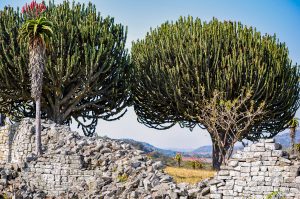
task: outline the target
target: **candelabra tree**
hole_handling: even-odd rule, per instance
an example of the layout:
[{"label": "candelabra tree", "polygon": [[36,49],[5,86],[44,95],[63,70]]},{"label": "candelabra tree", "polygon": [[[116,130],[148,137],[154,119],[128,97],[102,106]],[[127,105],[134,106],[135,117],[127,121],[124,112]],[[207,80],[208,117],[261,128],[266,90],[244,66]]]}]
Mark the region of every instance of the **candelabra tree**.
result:
[{"label": "candelabra tree", "polygon": [[263,35],[254,28],[245,26],[240,23],[227,21],[221,22],[215,19],[209,22],[203,22],[199,19],[181,17],[177,22],[167,22],[147,33],[146,37],[133,43],[131,52],[132,56],[133,70],[131,78],[133,102],[135,111],[138,116],[138,121],[152,128],[161,129],[167,129],[178,123],[182,127],[187,127],[191,129],[198,125],[208,131],[211,136],[213,147],[213,167],[219,169],[221,164],[229,154],[235,142],[245,139],[254,141],[264,137],[272,137],[285,128],[287,123],[293,118],[299,106],[299,70],[297,65],[293,65],[288,56],[288,50],[284,43],[279,42],[276,36]]},{"label": "candelabra tree", "polygon": [[[82,128],[85,135],[92,136],[94,132],[99,119],[110,120],[118,119],[126,112],[125,108],[129,103],[128,74],[130,66],[128,54],[125,46],[127,30],[123,25],[115,23],[112,17],[102,17],[93,4],[89,3],[88,5],[71,3],[65,0],[62,4],[56,5],[50,1],[43,16],[53,23],[55,30],[49,43],[49,47],[45,52],[46,57],[41,98],[41,118],[48,118],[60,124],[70,124],[72,120],[78,121],[78,126]],[[19,30],[25,21],[24,15],[10,7],[5,7],[0,13],[0,112],[17,121],[24,117],[34,117],[35,113],[33,101],[30,92],[30,80],[28,70],[29,51],[25,44],[18,42]]]}]

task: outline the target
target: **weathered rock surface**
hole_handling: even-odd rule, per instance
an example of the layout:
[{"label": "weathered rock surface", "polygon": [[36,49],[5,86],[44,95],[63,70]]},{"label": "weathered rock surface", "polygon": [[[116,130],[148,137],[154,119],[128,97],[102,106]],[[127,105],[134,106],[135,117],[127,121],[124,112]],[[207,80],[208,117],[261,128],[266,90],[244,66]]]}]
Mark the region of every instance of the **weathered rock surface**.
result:
[{"label": "weathered rock surface", "polygon": [[43,121],[42,127],[42,139],[44,154],[38,158],[32,153],[35,148],[34,123],[32,119],[24,119],[21,123],[6,127],[1,129],[0,140],[0,161],[4,163],[0,165],[0,193],[5,193],[9,196],[14,196],[17,198],[43,198],[47,197],[64,198],[133,198],[158,198],[209,198],[210,189],[208,188],[209,179],[195,185],[182,184],[176,184],[171,177],[163,172],[163,164],[160,162],[154,162],[146,157],[142,152],[121,141],[101,137],[97,138],[88,138],[80,136],[77,132],[71,132],[68,126],[61,126],[49,121]]}]

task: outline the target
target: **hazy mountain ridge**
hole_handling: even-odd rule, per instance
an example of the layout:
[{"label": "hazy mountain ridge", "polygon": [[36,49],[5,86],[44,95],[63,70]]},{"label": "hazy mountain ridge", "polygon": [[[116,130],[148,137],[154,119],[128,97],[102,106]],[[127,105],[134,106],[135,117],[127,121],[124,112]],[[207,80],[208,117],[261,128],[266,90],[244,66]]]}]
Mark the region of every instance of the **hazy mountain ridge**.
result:
[{"label": "hazy mountain ridge", "polygon": [[175,156],[177,152],[172,150],[164,149],[159,148],[152,145],[148,143],[144,142],[137,141],[132,139],[121,139],[125,142],[134,146],[138,149],[144,151],[145,153],[158,152],[164,155],[171,157]]},{"label": "hazy mountain ridge", "polygon": [[[283,147],[283,148],[287,148],[291,146],[290,132],[289,134],[289,132],[287,133],[281,134],[274,137],[276,142],[280,143]],[[295,142],[298,143],[300,142],[300,130],[298,130],[297,129],[296,134]]]},{"label": "hazy mountain ridge", "polygon": [[[133,145],[140,150],[144,151],[146,153],[157,152],[169,157],[173,157],[176,153],[180,152],[181,153],[185,156],[190,156],[207,157],[211,157],[212,149],[212,145],[208,145],[202,146],[193,150],[188,151],[187,149],[182,149],[178,148],[174,149],[162,149],[145,142],[136,141],[132,139],[122,139],[124,142],[129,143]],[[274,137],[276,142],[280,143],[283,147],[284,148],[286,148],[290,146],[290,135],[288,131],[287,133],[283,133],[278,135]],[[296,132],[296,143],[300,142],[300,132],[298,129]],[[234,147],[237,149],[244,148],[241,146],[236,146],[238,147]]]}]

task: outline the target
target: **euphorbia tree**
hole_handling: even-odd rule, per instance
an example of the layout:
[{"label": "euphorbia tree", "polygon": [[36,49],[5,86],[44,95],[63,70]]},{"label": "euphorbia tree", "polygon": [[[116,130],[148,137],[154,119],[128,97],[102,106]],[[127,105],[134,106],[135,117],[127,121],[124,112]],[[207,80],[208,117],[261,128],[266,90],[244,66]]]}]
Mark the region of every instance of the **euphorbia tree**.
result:
[{"label": "euphorbia tree", "polygon": [[53,33],[52,29],[52,22],[48,21],[45,17],[41,16],[46,9],[44,2],[39,4],[34,1],[32,1],[30,5],[26,5],[22,8],[22,12],[27,19],[26,21],[20,30],[19,37],[20,35],[20,42],[24,42],[28,43],[29,53],[29,68],[31,83],[31,97],[35,100],[36,108],[36,154],[39,155],[42,153],[41,144],[41,96],[42,90],[43,76],[45,65],[46,47],[49,40]]},{"label": "euphorbia tree", "polygon": [[248,139],[254,141],[264,137],[272,137],[285,128],[288,121],[292,119],[299,106],[299,67],[292,64],[288,56],[288,50],[284,43],[280,43],[275,36],[263,35],[254,28],[244,26],[240,23],[227,21],[221,22],[215,19],[207,23],[197,19],[190,17],[180,19],[174,23],[166,22],[159,27],[150,31],[145,38],[133,43],[131,52],[134,69],[132,76],[132,91],[135,111],[139,121],[152,128],[161,129],[169,128],[178,123],[183,127],[193,128],[198,125],[207,130],[211,136],[213,145],[213,167],[219,169],[226,156],[229,157],[235,142],[244,139]]},{"label": "euphorbia tree", "polygon": [[[85,135],[92,136],[100,119],[108,121],[117,119],[126,113],[126,106],[130,103],[128,78],[130,66],[128,52],[125,47],[127,35],[127,28],[121,24],[115,23],[114,18],[109,16],[103,17],[92,3],[86,4],[64,1],[60,4],[55,4],[50,1],[46,11],[42,15],[52,22],[55,28],[49,45],[50,49],[46,50],[46,59],[41,102],[42,119],[50,119],[56,123],[70,125],[71,121],[76,121],[82,129]],[[25,117],[35,117],[35,110],[30,91],[30,80],[28,72],[28,47],[23,43],[18,42],[18,31],[24,23],[24,15],[10,7],[5,7],[0,12],[0,111],[14,121],[19,121]]]}]

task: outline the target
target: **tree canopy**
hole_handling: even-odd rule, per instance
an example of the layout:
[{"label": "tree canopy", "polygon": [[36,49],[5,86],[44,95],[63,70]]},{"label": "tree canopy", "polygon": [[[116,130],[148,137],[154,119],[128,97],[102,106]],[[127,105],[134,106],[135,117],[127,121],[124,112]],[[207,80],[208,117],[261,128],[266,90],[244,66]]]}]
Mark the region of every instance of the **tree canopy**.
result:
[{"label": "tree canopy", "polygon": [[[72,4],[66,2],[56,5],[50,2],[44,16],[53,23],[54,34],[49,42],[49,46],[46,51],[46,61],[41,100],[42,110],[42,118],[48,118],[60,124],[70,124],[72,119],[76,120],[86,135],[93,135],[98,119],[110,120],[119,118],[124,114],[129,98],[128,82],[129,60],[128,53],[125,47],[127,28],[120,24],[115,24],[113,17],[102,17],[93,4]],[[34,117],[35,113],[33,100],[30,94],[30,80],[28,70],[28,58],[29,54],[27,46],[18,42],[18,31],[25,21],[26,17],[17,10],[6,6],[0,13],[0,112],[9,116],[12,120],[17,121],[24,117]]]},{"label": "tree canopy", "polygon": [[299,106],[299,69],[297,65],[293,65],[288,56],[288,49],[284,43],[279,42],[275,35],[271,36],[267,34],[263,35],[254,28],[245,26],[240,23],[228,21],[221,22],[216,19],[204,23],[198,18],[194,19],[190,17],[185,18],[181,17],[177,22],[167,22],[149,32],[144,38],[133,43],[132,50],[133,73],[132,78],[132,92],[135,112],[137,113],[139,122],[156,129],[167,129],[178,123],[183,127],[194,128],[197,124],[209,131],[214,145],[214,154],[221,153],[221,157],[218,163],[222,162],[227,151],[236,141],[244,139],[255,140],[264,137],[272,137],[285,128],[288,121],[292,119]]}]

